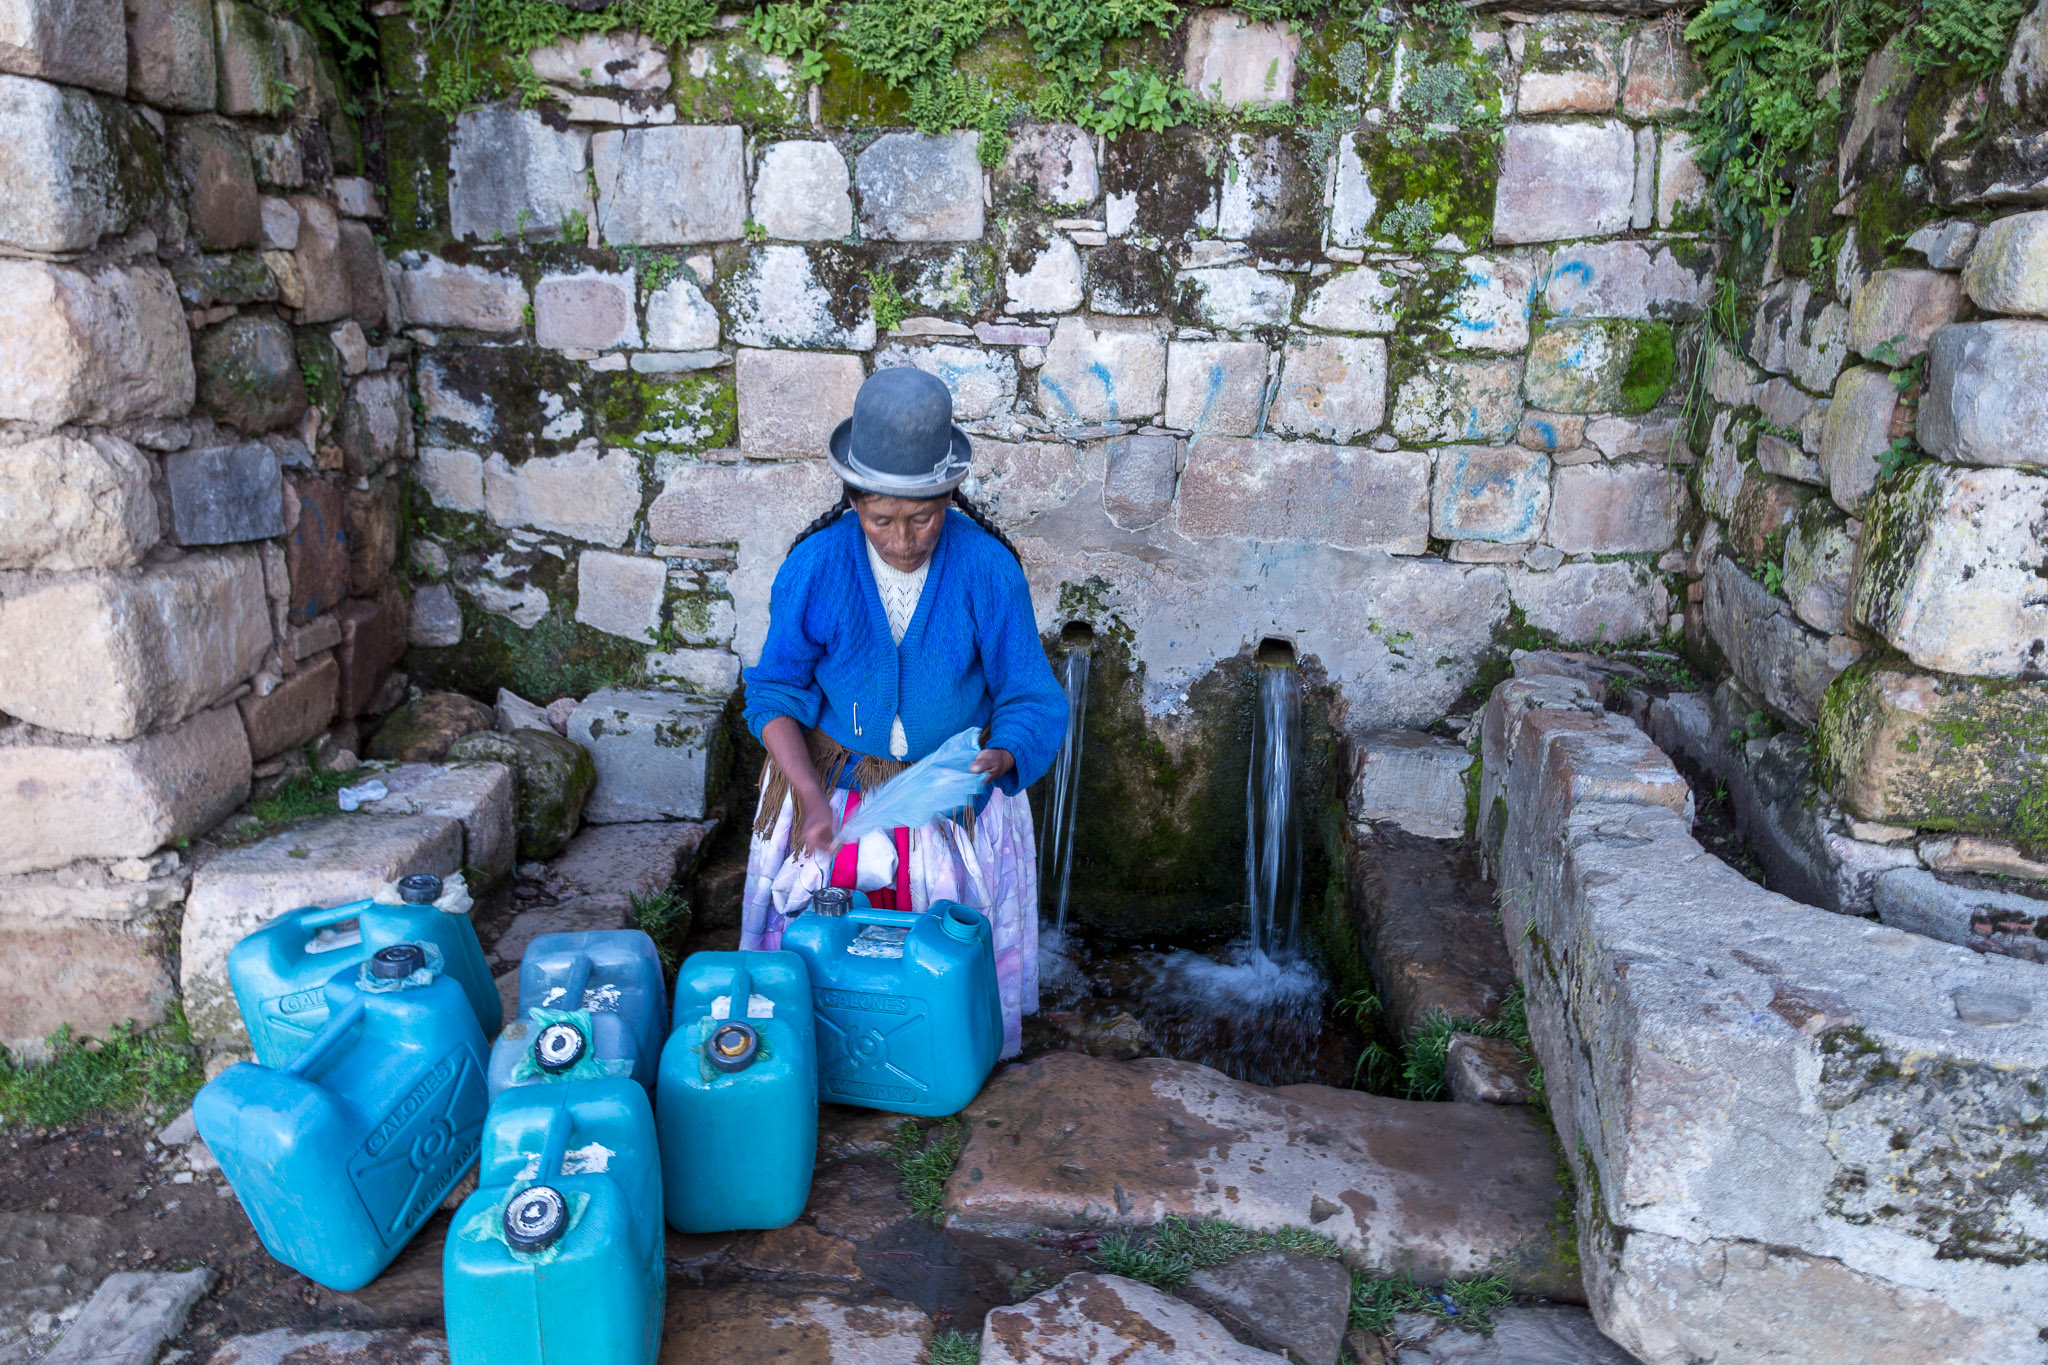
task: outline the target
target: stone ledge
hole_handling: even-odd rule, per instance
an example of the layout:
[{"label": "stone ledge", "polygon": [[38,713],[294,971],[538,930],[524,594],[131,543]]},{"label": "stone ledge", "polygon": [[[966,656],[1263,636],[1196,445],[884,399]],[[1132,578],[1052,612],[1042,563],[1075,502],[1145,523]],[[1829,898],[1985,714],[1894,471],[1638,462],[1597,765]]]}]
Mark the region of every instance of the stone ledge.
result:
[{"label": "stone ledge", "polygon": [[1725,1355],[1742,1342],[1770,1339],[1789,1357],[1884,1362],[2037,1360],[2048,1272],[2028,1220],[2044,1195],[2037,1092],[2048,1075],[2048,1037],[2014,1023],[2048,1017],[2048,973],[1798,903],[1756,886],[1699,848],[1661,752],[1624,720],[1600,713],[1581,682],[1527,677],[1496,688],[1484,723],[1484,838],[1502,887],[1505,928],[1528,993],[1530,1024],[1558,1133],[1578,1177],[1582,1253],[1590,1302],[1603,1330],[1656,1365]]}]

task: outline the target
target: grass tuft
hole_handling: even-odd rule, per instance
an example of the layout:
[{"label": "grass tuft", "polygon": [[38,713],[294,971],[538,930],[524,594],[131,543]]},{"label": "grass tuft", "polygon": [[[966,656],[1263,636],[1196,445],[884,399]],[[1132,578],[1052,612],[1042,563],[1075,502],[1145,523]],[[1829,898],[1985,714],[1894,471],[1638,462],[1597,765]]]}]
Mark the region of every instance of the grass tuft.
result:
[{"label": "grass tuft", "polygon": [[1141,1231],[1122,1230],[1103,1238],[1093,1258],[1095,1268],[1169,1290],[1181,1285],[1194,1271],[1254,1252],[1280,1250],[1333,1259],[1342,1255],[1336,1242],[1306,1229],[1290,1227],[1270,1231],[1254,1230],[1213,1217],[1194,1222],[1170,1216],[1155,1227]]},{"label": "grass tuft", "polygon": [[956,1166],[966,1141],[966,1133],[957,1120],[948,1118],[924,1130],[912,1119],[898,1125],[890,1145],[890,1159],[898,1172],[904,1194],[917,1216],[936,1223],[943,1219],[944,1184]]},{"label": "grass tuft", "polygon": [[1405,1276],[1381,1276],[1358,1270],[1353,1275],[1349,1323],[1355,1329],[1378,1335],[1390,1334],[1394,1317],[1400,1313],[1419,1313],[1445,1320],[1470,1331],[1490,1332],[1494,1324],[1494,1315],[1512,1301],[1512,1293],[1505,1275],[1493,1274],[1450,1280],[1433,1289],[1419,1286]]},{"label": "grass tuft", "polygon": [[629,896],[635,927],[648,934],[656,946],[665,975],[673,975],[679,960],[681,940],[687,935],[692,917],[691,901],[680,889],[671,886],[649,894],[633,893]]},{"label": "grass tuft", "polygon": [[309,768],[288,775],[268,796],[250,804],[249,818],[220,840],[224,844],[244,844],[253,842],[306,819],[339,812],[335,793],[356,781],[360,768],[344,772],[330,772]]},{"label": "grass tuft", "polygon": [[171,1019],[149,1030],[137,1030],[125,1023],[113,1026],[103,1040],[76,1039],[67,1024],[47,1037],[51,1058],[41,1063],[19,1063],[0,1048],[0,1125],[55,1126],[102,1114],[126,1114],[149,1108],[172,1115],[186,1106],[205,1078],[181,1010],[175,1008]]},{"label": "grass tuft", "polygon": [[979,1338],[958,1330],[950,1329],[937,1333],[932,1339],[926,1351],[926,1365],[976,1365],[980,1358]]}]

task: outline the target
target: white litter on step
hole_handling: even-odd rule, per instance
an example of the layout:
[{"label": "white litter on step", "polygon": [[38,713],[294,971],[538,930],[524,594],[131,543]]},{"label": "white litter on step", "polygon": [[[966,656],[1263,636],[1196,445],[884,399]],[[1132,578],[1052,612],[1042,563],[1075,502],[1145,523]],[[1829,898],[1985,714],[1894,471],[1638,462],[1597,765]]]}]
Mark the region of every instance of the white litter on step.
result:
[{"label": "white litter on step", "polygon": [[358,786],[341,788],[337,793],[338,808],[345,812],[354,812],[362,805],[384,799],[389,794],[387,785],[380,780],[372,780]]}]

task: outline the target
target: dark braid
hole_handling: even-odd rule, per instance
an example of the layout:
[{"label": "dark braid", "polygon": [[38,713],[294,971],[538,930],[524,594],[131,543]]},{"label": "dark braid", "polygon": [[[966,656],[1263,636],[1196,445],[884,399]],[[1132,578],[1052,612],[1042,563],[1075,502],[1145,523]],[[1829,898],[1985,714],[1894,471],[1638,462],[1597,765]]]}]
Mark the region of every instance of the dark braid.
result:
[{"label": "dark braid", "polygon": [[999,527],[971,502],[964,492],[956,488],[952,495],[952,505],[958,508],[978,526],[996,539],[1021,564],[1021,555],[1015,546]]},{"label": "dark braid", "polygon": [[789,548],[792,552],[801,542],[831,525],[845,512],[851,508],[855,490],[844,484],[841,497],[834,505],[803,528],[791,543]]},{"label": "dark braid", "polygon": [[[839,501],[801,530],[791,543],[791,551],[804,540],[830,526],[860,498],[870,495],[849,485],[844,485]],[[951,505],[959,509],[980,528],[995,538],[1021,564],[1021,555],[1015,546],[999,527],[971,502],[965,494],[956,488],[951,496]]]}]

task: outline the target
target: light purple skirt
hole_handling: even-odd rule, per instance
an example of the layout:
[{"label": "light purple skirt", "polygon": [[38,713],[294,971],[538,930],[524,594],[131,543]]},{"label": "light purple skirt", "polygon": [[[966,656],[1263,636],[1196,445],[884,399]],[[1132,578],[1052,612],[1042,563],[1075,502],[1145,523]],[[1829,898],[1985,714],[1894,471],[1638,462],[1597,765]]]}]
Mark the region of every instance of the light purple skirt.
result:
[{"label": "light purple skirt", "polygon": [[[1021,1051],[1021,1018],[1038,1010],[1038,879],[1033,821],[1026,796],[995,791],[976,820],[972,841],[940,827],[951,822],[938,821],[910,831],[910,885],[913,910],[923,913],[934,901],[956,901],[980,910],[991,921],[1004,1026],[1004,1057]],[[790,906],[802,907],[830,879],[830,861],[809,853],[799,858],[791,853],[794,801],[786,797],[770,834],[752,836],[743,905],[741,950],[778,949]],[[835,818],[842,818],[847,793],[841,789],[831,795]]]}]

